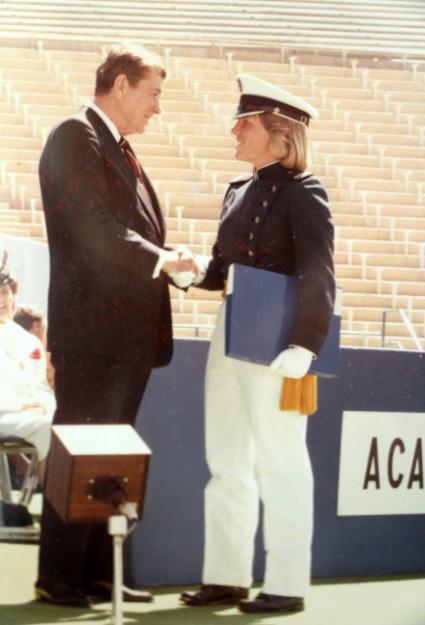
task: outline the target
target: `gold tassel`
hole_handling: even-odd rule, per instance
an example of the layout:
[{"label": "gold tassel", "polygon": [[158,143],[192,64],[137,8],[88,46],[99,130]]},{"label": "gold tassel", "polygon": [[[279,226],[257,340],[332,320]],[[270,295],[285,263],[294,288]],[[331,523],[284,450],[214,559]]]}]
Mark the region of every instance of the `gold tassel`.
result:
[{"label": "gold tassel", "polygon": [[318,406],[317,401],[318,394],[317,389],[317,375],[308,374],[301,379],[284,378],[282,382],[282,388],[280,400],[280,410],[286,410],[297,411],[304,415],[310,415],[317,411]]}]

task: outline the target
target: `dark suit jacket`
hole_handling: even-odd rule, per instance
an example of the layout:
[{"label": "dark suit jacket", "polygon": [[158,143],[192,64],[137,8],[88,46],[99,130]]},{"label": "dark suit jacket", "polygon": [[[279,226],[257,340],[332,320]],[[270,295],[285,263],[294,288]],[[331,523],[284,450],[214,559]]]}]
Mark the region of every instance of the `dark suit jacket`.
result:
[{"label": "dark suit jacket", "polygon": [[278,162],[259,170],[257,181],[251,178],[237,181],[230,185],[225,196],[217,238],[205,279],[199,286],[211,290],[222,289],[229,265],[233,263],[248,265],[296,277],[298,310],[290,338],[290,344],[300,345],[317,354],[327,335],[333,309],[335,290],[333,259],[333,241],[334,231],[326,192],[317,178],[307,173],[295,175],[292,171],[284,169]]},{"label": "dark suit jacket", "polygon": [[153,212],[144,205],[138,190],[138,181],[111,132],[97,114],[90,108],[83,108],[79,113],[61,122],[51,131],[41,157],[39,171],[50,253],[50,273],[48,327],[49,350],[56,353],[68,352],[103,356],[120,360],[131,360],[135,357],[142,358],[148,366],[162,366],[170,361],[172,350],[170,302],[167,281],[164,276],[152,280],[152,274],[158,259],[158,249],[164,246],[165,232],[164,222],[156,196],[149,182],[147,186],[152,199]]}]

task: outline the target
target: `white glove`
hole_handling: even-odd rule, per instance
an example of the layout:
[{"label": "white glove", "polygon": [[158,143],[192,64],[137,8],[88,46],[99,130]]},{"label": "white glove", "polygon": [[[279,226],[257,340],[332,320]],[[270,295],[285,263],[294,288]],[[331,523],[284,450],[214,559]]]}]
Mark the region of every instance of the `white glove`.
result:
[{"label": "white glove", "polygon": [[182,272],[172,272],[169,274],[176,286],[180,288],[186,288],[192,284],[196,276],[195,272],[189,271]]},{"label": "white glove", "polygon": [[276,357],[270,365],[270,370],[285,377],[297,379],[304,377],[308,373],[314,354],[309,350],[303,347],[295,345],[284,350]]},{"label": "white glove", "polygon": [[[182,288],[186,288],[192,284],[197,274],[192,271],[182,271],[180,272],[170,272],[170,276],[177,287]],[[180,243],[177,248],[178,255],[180,259],[187,259],[194,258],[193,253],[184,245]]]}]

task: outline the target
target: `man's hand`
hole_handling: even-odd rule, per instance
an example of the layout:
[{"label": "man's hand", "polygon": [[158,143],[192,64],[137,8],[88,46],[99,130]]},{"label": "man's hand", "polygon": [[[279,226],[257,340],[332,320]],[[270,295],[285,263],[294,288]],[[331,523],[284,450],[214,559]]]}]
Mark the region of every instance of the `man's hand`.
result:
[{"label": "man's hand", "polygon": [[308,373],[314,354],[309,350],[300,346],[293,346],[281,352],[273,361],[270,365],[270,370],[285,377],[297,379],[304,377]]},{"label": "man's hand", "polygon": [[170,259],[165,262],[162,268],[162,270],[169,274],[177,287],[182,288],[186,288],[190,286],[199,272],[200,268],[196,258],[190,250],[182,244],[174,251],[168,252]]},{"label": "man's hand", "polygon": [[199,270],[199,267],[195,257],[185,246],[180,246],[175,250],[166,252],[166,260],[162,267],[162,271],[169,274],[176,274],[186,272],[190,272],[196,276]]}]

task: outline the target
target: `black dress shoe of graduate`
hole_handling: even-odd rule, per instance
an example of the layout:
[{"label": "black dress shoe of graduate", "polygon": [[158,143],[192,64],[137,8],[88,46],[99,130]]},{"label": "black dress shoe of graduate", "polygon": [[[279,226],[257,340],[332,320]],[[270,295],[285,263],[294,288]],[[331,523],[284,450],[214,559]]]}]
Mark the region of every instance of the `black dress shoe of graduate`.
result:
[{"label": "black dress shoe of graduate", "polygon": [[35,588],[35,596],[37,600],[59,605],[82,608],[91,608],[91,603],[87,596],[83,594],[80,590],[70,585],[64,583],[48,582],[37,582]]},{"label": "black dress shoe of graduate", "polygon": [[[90,586],[86,593],[92,602],[96,603],[107,602],[111,602],[113,598],[113,584],[106,582],[96,582]],[[123,602],[153,602],[153,595],[148,591],[125,589],[123,592]]]},{"label": "black dress shoe of graduate", "polygon": [[248,596],[248,589],[242,587],[219,585],[214,585],[202,585],[198,591],[184,591],[180,596],[180,600],[187,605],[192,606],[200,606],[226,604],[238,604],[240,601]]},{"label": "black dress shoe of graduate", "polygon": [[245,613],[253,613],[276,612],[284,613],[297,612],[304,610],[304,599],[301,597],[290,597],[277,595],[273,595],[264,593],[259,593],[255,599],[251,600],[242,600],[239,604],[239,610]]}]

